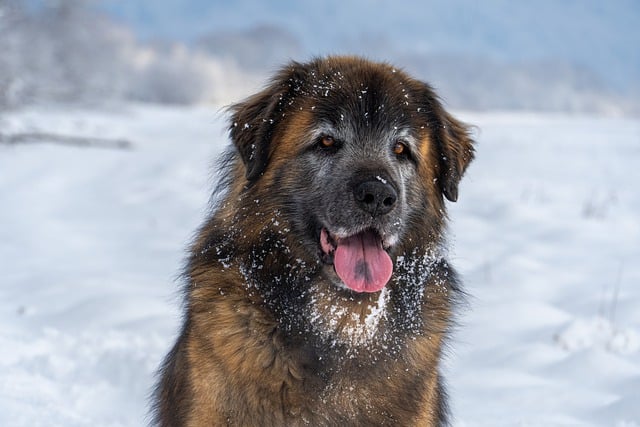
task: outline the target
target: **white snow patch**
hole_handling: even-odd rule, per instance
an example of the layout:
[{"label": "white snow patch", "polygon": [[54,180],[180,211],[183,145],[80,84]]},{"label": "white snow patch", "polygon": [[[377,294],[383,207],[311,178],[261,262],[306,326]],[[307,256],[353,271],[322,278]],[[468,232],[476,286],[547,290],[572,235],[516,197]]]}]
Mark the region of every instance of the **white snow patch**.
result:
[{"label": "white snow patch", "polygon": [[384,184],[387,184],[387,180],[386,180],[378,175],[377,174],[376,179],[379,181]]},{"label": "white snow patch", "polygon": [[568,351],[579,351],[594,348],[599,348],[625,355],[634,353],[640,351],[640,334],[634,330],[629,328],[623,329],[617,327],[608,319],[599,316],[591,318],[573,320],[565,329],[556,336],[557,343],[564,349]]},{"label": "white snow patch", "polygon": [[323,335],[325,338],[334,339],[336,343],[348,344],[357,347],[365,346],[375,338],[378,331],[380,323],[386,315],[387,311],[389,290],[386,286],[379,292],[378,297],[374,304],[369,304],[364,309],[367,313],[363,319],[356,313],[341,305],[334,305],[330,307],[319,306],[320,303],[325,304],[326,300],[322,298],[311,300],[311,313],[312,325],[317,327],[317,332]]}]

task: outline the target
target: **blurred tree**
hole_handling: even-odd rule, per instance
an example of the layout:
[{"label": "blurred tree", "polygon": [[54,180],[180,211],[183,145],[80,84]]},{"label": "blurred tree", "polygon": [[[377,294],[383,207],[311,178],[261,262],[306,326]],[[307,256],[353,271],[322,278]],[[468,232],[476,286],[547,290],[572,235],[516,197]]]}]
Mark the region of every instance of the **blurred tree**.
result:
[{"label": "blurred tree", "polygon": [[[97,0],[46,0],[27,2],[20,0],[0,0],[0,108],[13,108],[36,103],[84,103],[99,104],[115,100],[130,100],[167,103],[188,104],[216,99],[227,103],[229,90],[224,83],[243,81],[243,75],[235,67],[198,49],[191,49],[178,43],[139,44],[129,30],[116,24],[94,7]],[[245,83],[235,85],[244,90]]]},{"label": "blurred tree", "polygon": [[17,70],[21,68],[19,63],[21,58],[19,54],[20,49],[21,29],[19,22],[23,20],[23,12],[20,1],[15,0],[0,0],[0,104],[0,108],[14,105],[18,103],[18,99],[22,96],[23,87],[23,82]]}]

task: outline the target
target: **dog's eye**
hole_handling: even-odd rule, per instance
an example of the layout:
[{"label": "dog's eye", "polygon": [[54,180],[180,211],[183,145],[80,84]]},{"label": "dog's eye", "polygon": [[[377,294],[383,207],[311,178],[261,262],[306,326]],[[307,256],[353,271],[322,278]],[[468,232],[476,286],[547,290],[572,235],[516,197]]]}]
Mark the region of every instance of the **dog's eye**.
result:
[{"label": "dog's eye", "polygon": [[407,146],[401,141],[396,141],[393,146],[393,150],[394,154],[398,156],[405,157],[409,155],[409,150]]},{"label": "dog's eye", "polygon": [[317,146],[322,152],[334,154],[341,146],[341,142],[330,135],[326,135],[319,138],[317,144]]},{"label": "dog's eye", "polygon": [[336,146],[336,142],[334,138],[331,136],[323,136],[320,141],[320,145],[324,148],[332,148]]}]

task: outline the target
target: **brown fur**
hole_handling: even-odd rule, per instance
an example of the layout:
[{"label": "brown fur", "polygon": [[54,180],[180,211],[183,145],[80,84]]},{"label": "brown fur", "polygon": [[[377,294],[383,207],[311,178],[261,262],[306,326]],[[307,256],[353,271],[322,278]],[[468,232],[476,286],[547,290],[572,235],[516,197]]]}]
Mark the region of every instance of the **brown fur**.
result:
[{"label": "brown fur", "polygon": [[[164,362],[156,395],[155,423],[162,426],[299,426],[446,425],[446,401],[438,368],[458,288],[455,273],[440,254],[445,216],[443,195],[454,202],[458,196],[457,185],[474,153],[467,127],[445,112],[430,87],[386,65],[349,57],[333,57],[288,66],[280,72],[266,89],[232,108],[231,135],[235,147],[227,158],[219,206],[198,232],[185,273],[185,317],[181,335]],[[325,113],[321,103],[331,101],[327,111],[342,108],[350,122],[360,120],[347,88],[358,88],[363,81],[384,89],[367,100],[387,106],[387,112],[360,124],[356,135],[367,135],[377,124],[406,115],[406,124],[415,134],[418,148],[413,152],[414,172],[406,193],[408,206],[401,240],[389,251],[396,267],[386,290],[376,293],[357,293],[338,288],[327,277],[326,269],[308,243],[304,228],[309,220],[296,203],[297,197],[306,197],[305,162],[300,160],[308,148],[304,143]],[[366,326],[372,318],[378,319],[375,327]]]}]

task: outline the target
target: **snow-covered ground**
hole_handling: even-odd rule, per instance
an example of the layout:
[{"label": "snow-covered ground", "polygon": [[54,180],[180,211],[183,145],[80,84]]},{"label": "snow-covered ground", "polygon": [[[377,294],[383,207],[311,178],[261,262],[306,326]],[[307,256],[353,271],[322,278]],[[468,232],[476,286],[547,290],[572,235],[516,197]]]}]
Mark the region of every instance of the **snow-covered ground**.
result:
[{"label": "snow-covered ground", "polygon": [[[0,146],[0,426],[144,426],[154,372],[177,332],[179,321],[178,275],[187,243],[207,210],[214,159],[227,143],[224,115],[214,108],[177,109],[131,105],[105,112],[40,108],[0,116],[0,133],[35,131],[127,139],[134,145],[128,150],[74,147],[45,143]],[[459,315],[460,328],[452,339],[446,369],[456,426],[640,426],[640,122],[628,119],[477,113],[460,116],[478,127],[478,155],[462,182],[459,203],[450,205],[451,258],[463,275],[469,296],[468,308]]]}]

